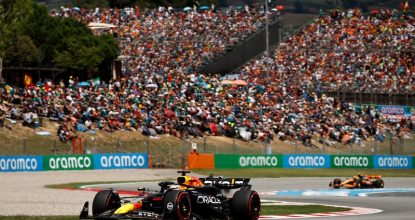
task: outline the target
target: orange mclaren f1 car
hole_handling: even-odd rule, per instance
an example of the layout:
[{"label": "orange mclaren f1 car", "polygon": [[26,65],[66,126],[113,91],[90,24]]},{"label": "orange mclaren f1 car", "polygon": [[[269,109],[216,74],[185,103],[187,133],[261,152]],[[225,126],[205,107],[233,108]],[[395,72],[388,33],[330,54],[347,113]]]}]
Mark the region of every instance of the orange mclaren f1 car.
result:
[{"label": "orange mclaren f1 car", "polygon": [[356,176],[354,176],[343,181],[339,178],[335,178],[332,182],[330,182],[329,186],[334,188],[335,189],[343,188],[348,189],[372,188],[384,188],[384,182],[381,176],[379,175],[363,175],[359,174]]}]

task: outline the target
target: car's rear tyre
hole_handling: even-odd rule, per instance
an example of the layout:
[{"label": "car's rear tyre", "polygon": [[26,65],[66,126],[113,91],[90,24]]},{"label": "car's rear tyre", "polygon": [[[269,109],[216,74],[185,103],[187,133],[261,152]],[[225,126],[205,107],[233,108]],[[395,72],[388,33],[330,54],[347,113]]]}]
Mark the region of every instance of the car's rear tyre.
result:
[{"label": "car's rear tyre", "polygon": [[119,208],[121,204],[119,195],[111,190],[102,190],[104,191],[100,191],[95,195],[92,206],[92,212],[94,216],[102,213],[109,210]]},{"label": "car's rear tyre", "polygon": [[382,179],[378,179],[373,182],[374,187],[379,188],[384,188],[384,181]]},{"label": "car's rear tyre", "polygon": [[261,205],[260,197],[256,191],[248,190],[240,190],[235,192],[232,199],[231,206],[231,210],[232,216],[234,220],[256,220],[258,219],[260,215]]},{"label": "car's rear tyre", "polygon": [[340,178],[335,178],[333,181],[333,188],[337,189],[340,188],[341,180]]},{"label": "car's rear tyre", "polygon": [[190,219],[191,211],[191,201],[189,195],[184,191],[176,190],[172,190],[165,193],[163,200],[163,220],[188,220]]}]

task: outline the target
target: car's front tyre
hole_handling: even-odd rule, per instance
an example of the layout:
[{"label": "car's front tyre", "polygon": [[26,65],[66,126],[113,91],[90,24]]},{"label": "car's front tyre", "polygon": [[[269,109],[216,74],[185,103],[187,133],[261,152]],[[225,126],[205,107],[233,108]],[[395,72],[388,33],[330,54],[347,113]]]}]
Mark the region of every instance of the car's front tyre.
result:
[{"label": "car's front tyre", "polygon": [[341,183],[341,179],[339,178],[335,178],[332,183],[333,188],[337,189],[340,188]]},{"label": "car's front tyre", "polygon": [[381,179],[377,179],[373,182],[373,186],[377,188],[384,188],[384,181]]},{"label": "car's front tyre", "polygon": [[166,192],[163,199],[163,220],[188,220],[190,219],[191,211],[191,203],[190,198],[187,192],[179,190],[171,190]]},{"label": "car's front tyre", "polygon": [[94,216],[101,214],[109,210],[119,208],[121,204],[119,195],[111,190],[102,190],[104,191],[99,191],[95,196],[92,205],[92,212]]},{"label": "car's front tyre", "polygon": [[236,191],[232,198],[231,207],[232,216],[234,220],[256,220],[258,219],[260,215],[261,205],[260,197],[256,191],[248,190],[238,190],[240,191]]}]

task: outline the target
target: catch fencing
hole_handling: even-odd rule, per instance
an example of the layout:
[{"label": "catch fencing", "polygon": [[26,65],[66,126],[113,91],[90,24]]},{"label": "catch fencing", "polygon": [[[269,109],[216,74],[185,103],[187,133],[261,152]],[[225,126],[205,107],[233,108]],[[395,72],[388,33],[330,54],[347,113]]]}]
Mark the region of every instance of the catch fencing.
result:
[{"label": "catch fencing", "polygon": [[370,140],[363,141],[359,143],[351,143],[345,144],[329,142],[319,142],[318,138],[313,138],[312,143],[308,145],[304,145],[301,141],[295,139],[288,141],[281,141],[276,138],[274,140],[265,142],[253,141],[245,141],[235,138],[231,138],[207,136],[203,138],[194,138],[185,140],[181,140],[172,137],[154,138],[143,137],[134,141],[124,141],[119,139],[89,138],[82,139],[76,143],[80,145],[76,147],[70,142],[64,143],[57,140],[53,140],[49,137],[37,136],[31,136],[26,139],[16,141],[12,143],[3,143],[0,149],[0,155],[6,156],[27,155],[65,155],[88,154],[110,154],[138,152],[143,152],[151,155],[152,167],[166,168],[171,167],[178,168],[185,167],[188,153],[194,148],[200,153],[213,154],[232,154],[236,155],[241,154],[327,154],[340,155],[344,154],[361,155],[413,155],[415,152],[415,140],[411,137],[399,138],[386,134],[384,141]]}]

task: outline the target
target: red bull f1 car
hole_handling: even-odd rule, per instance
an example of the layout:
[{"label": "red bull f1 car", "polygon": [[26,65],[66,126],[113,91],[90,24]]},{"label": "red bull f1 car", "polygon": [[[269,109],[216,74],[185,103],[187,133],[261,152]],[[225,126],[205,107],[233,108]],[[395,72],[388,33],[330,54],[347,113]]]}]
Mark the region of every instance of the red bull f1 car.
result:
[{"label": "red bull f1 car", "polygon": [[372,188],[384,188],[384,182],[381,176],[379,175],[363,175],[359,174],[356,176],[354,176],[343,181],[339,178],[335,178],[332,182],[330,182],[329,186],[334,188],[335,189],[343,188],[347,189],[351,189]]},{"label": "red bull f1 car", "polygon": [[[89,215],[89,206],[88,202],[85,203],[80,215],[80,219],[139,219],[184,220],[257,220],[260,214],[261,204],[260,197],[256,191],[251,190],[250,178],[230,178],[212,177],[200,178],[186,175],[190,171],[178,171],[183,174],[177,178],[177,183],[165,181],[159,183],[160,190],[151,192],[139,187],[140,195],[132,197],[120,197],[116,191],[112,190],[102,190],[97,193],[92,203],[92,216]],[[232,196],[227,196],[231,189],[236,189]]]}]

